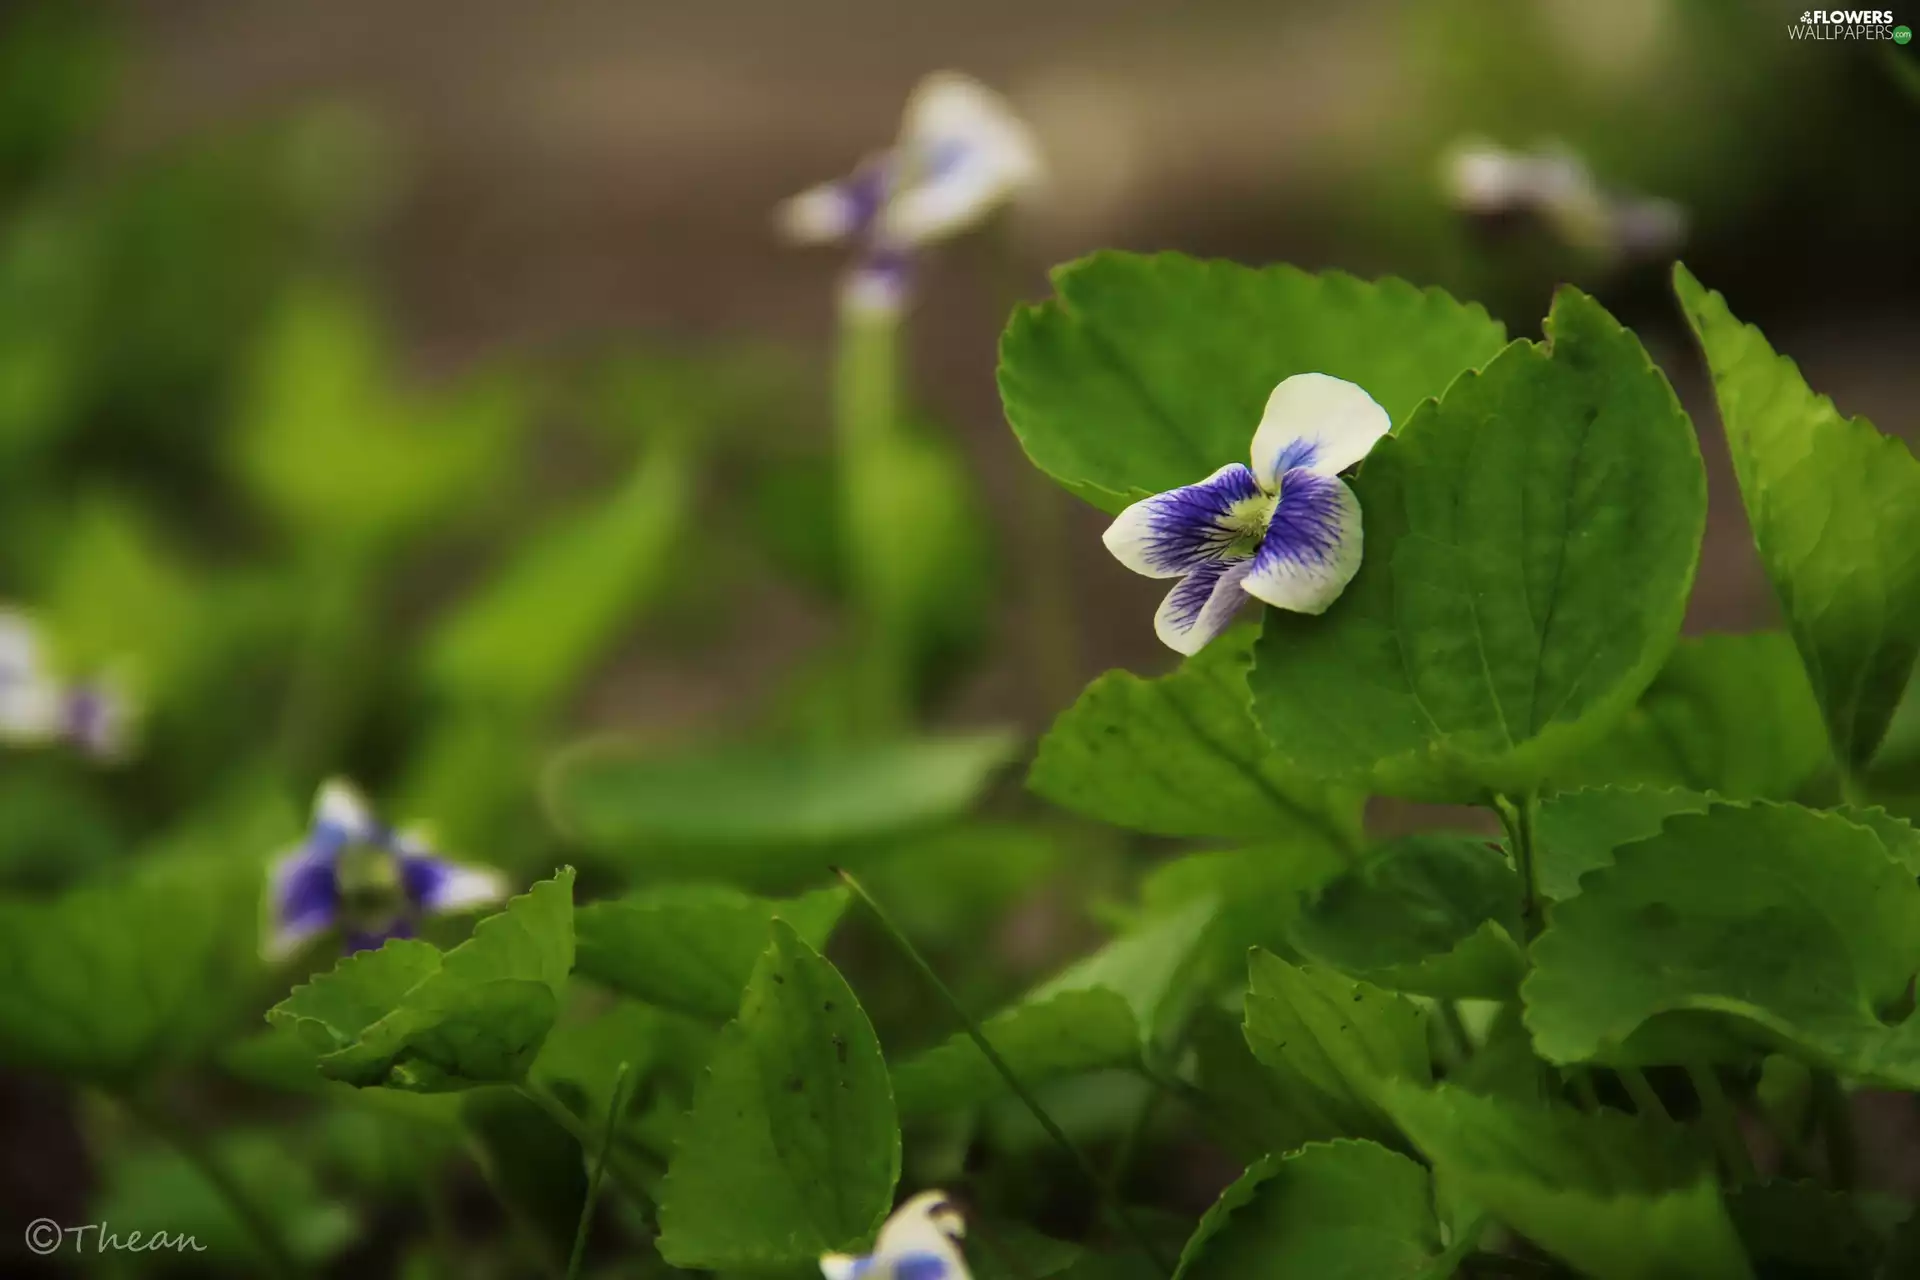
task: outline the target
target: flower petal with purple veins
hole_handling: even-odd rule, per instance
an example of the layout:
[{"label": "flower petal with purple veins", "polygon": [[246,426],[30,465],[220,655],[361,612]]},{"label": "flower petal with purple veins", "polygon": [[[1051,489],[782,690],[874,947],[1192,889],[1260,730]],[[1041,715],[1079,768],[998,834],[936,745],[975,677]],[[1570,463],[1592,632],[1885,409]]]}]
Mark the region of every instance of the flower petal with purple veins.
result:
[{"label": "flower petal with purple veins", "polygon": [[1208,563],[1224,560],[1235,554],[1250,555],[1267,524],[1271,500],[1256,483],[1253,472],[1242,464],[1228,464],[1203,481],[1144,499],[1124,509],[1102,537],[1106,546],[1125,567],[1147,576],[1161,578],[1180,576]]},{"label": "flower petal with purple veins", "polygon": [[950,1269],[946,1260],[940,1256],[932,1253],[914,1252],[901,1255],[894,1259],[891,1273],[893,1280],[948,1280]]},{"label": "flower petal with purple veins", "polygon": [[1190,657],[1226,629],[1248,597],[1240,585],[1255,562],[1244,559],[1203,564],[1190,573],[1165,598],[1155,616],[1156,635],[1170,648]]},{"label": "flower petal with purple veins", "polygon": [[825,1280],[860,1280],[872,1271],[875,1259],[870,1255],[830,1254],[820,1257],[820,1267]]},{"label": "flower petal with purple veins", "polygon": [[406,899],[415,910],[428,913],[449,912],[504,899],[508,893],[504,875],[494,870],[461,865],[416,849],[398,854],[401,882]]},{"label": "flower petal with purple veins", "polygon": [[340,898],[335,865],[341,847],[309,840],[286,854],[272,869],[269,890],[269,903],[273,926],[265,950],[270,959],[288,956],[305,941],[331,927],[338,919]]},{"label": "flower petal with purple veins", "polygon": [[1285,473],[1269,528],[1241,584],[1246,593],[1274,607],[1309,614],[1321,614],[1335,601],[1359,570],[1363,554],[1362,517],[1358,499],[1342,479],[1300,468]]}]

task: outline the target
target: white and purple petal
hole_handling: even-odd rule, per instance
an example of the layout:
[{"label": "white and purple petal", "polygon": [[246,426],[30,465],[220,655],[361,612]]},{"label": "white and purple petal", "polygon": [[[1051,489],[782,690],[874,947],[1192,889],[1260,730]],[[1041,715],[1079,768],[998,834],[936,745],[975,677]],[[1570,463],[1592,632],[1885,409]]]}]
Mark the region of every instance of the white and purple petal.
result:
[{"label": "white and purple petal", "polygon": [[462,865],[433,855],[408,838],[400,837],[397,854],[400,879],[406,899],[414,910],[427,913],[453,912],[502,900],[507,896],[507,879],[497,870]]},{"label": "white and purple petal", "polygon": [[279,858],[270,874],[268,901],[272,921],[264,951],[270,959],[284,958],[312,937],[332,927],[338,918],[340,899],[336,870],[339,847],[318,843],[311,838]]},{"label": "white and purple petal", "polygon": [[1319,372],[1291,376],[1277,385],[1270,395],[1252,445],[1253,472],[1268,492],[1276,491],[1280,477],[1300,467],[1329,477],[1361,461],[1392,427],[1386,413],[1360,386]]},{"label": "white and purple petal", "polygon": [[1103,536],[1103,543],[1124,566],[1138,573],[1155,578],[1176,577],[1207,563],[1223,560],[1237,548],[1249,553],[1264,529],[1271,501],[1245,465],[1229,463],[1199,483],[1174,489],[1132,504],[1121,512]]},{"label": "white and purple petal", "polygon": [[999,94],[967,76],[943,71],[923,79],[908,101],[896,156],[900,165],[899,184],[881,212],[880,228],[889,239],[910,245],[945,238],[981,221],[1018,192],[1041,178],[1044,167],[1031,131]]},{"label": "white and purple petal", "polygon": [[333,847],[336,852],[350,843],[380,843],[387,834],[357,789],[343,779],[332,779],[323,784],[316,796],[311,822],[311,838]]},{"label": "white and purple petal", "polygon": [[887,199],[893,162],[889,152],[866,159],[847,177],[815,186],[781,203],[776,214],[777,225],[785,238],[800,244],[828,243],[864,237],[870,231]]},{"label": "white and purple petal", "polygon": [[874,1259],[871,1255],[854,1255],[831,1253],[820,1256],[820,1267],[825,1280],[859,1280],[873,1269]]},{"label": "white and purple petal", "polygon": [[1241,585],[1254,562],[1249,559],[1203,563],[1182,579],[1163,600],[1155,616],[1156,636],[1171,649],[1191,657],[1226,629],[1248,597]]},{"label": "white and purple petal", "polygon": [[1298,468],[1283,475],[1278,502],[1265,535],[1240,584],[1245,593],[1274,607],[1307,614],[1321,614],[1334,602],[1359,570],[1363,551],[1361,510],[1356,496],[1341,478]]}]

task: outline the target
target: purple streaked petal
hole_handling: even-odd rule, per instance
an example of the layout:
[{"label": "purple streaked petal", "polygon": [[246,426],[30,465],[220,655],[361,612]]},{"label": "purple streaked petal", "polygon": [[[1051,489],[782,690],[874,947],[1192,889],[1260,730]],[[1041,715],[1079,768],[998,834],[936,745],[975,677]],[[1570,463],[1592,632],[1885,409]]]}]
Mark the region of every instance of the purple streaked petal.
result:
[{"label": "purple streaked petal", "polygon": [[946,1280],[950,1273],[950,1268],[945,1258],[933,1253],[923,1252],[911,1252],[900,1255],[893,1259],[891,1271],[892,1280]]},{"label": "purple streaked petal", "polygon": [[1270,395],[1252,445],[1253,471],[1267,492],[1275,492],[1279,478],[1294,469],[1306,468],[1323,475],[1335,474],[1361,461],[1392,425],[1385,412],[1360,386],[1321,373],[1304,373],[1283,380]]},{"label": "purple streaked petal", "polygon": [[830,1253],[820,1257],[820,1267],[825,1280],[859,1280],[873,1269],[874,1260],[871,1255],[853,1255]]},{"label": "purple streaked petal", "polygon": [[1125,567],[1152,578],[1178,577],[1204,564],[1225,560],[1238,544],[1250,552],[1266,522],[1265,497],[1247,466],[1230,463],[1202,481],[1136,502],[1121,512],[1103,536],[1105,545]]},{"label": "purple streaked petal", "polygon": [[404,893],[408,901],[416,910],[431,913],[457,911],[472,906],[499,901],[506,896],[506,881],[498,871],[461,865],[417,850],[399,853],[399,872]]},{"label": "purple streaked petal", "polygon": [[813,187],[784,203],[779,210],[779,225],[790,240],[805,244],[824,243],[863,238],[871,231],[889,194],[893,162],[890,152],[868,158],[847,177]]},{"label": "purple streaked petal", "polygon": [[336,875],[337,847],[318,845],[310,839],[283,856],[272,869],[268,895],[272,930],[266,949],[270,958],[288,955],[309,938],[331,927],[338,917],[340,897]]},{"label": "purple streaked petal", "polygon": [[129,709],[126,699],[113,689],[103,684],[89,684],[72,687],[66,691],[63,701],[63,733],[68,740],[94,759],[111,760],[123,754],[128,746]]},{"label": "purple streaked petal", "polygon": [[1342,479],[1301,468],[1284,473],[1280,495],[1267,532],[1242,583],[1245,592],[1275,607],[1308,614],[1321,614],[1336,600],[1359,569],[1363,552],[1361,512],[1357,498]]},{"label": "purple streaked petal", "polygon": [[1247,598],[1241,584],[1253,564],[1252,560],[1205,562],[1191,571],[1165,598],[1155,616],[1156,634],[1168,647],[1190,657],[1225,630]]}]

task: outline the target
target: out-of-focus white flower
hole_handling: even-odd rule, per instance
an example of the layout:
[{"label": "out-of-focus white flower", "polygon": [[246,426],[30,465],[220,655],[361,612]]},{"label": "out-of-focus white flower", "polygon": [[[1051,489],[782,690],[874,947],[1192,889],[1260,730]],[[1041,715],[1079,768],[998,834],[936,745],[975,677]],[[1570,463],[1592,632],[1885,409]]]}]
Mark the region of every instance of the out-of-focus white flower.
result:
[{"label": "out-of-focus white flower", "polygon": [[411,936],[422,915],[457,911],[503,899],[508,892],[505,877],[498,871],[453,863],[434,853],[421,833],[393,831],[376,818],[356,788],[337,778],[319,788],[307,836],[277,861],[268,880],[267,905],[270,926],[262,951],[270,960],[287,956],[310,938],[336,926],[344,928],[347,951],[376,948],[390,938]]},{"label": "out-of-focus white flower", "polygon": [[105,678],[68,684],[55,677],[46,663],[38,628],[28,615],[16,609],[0,608],[0,742],[36,746],[66,742],[95,759],[110,760],[124,755],[130,743],[135,712],[134,703],[118,681]]},{"label": "out-of-focus white flower", "polygon": [[977,225],[1044,176],[1044,163],[1030,129],[1000,95],[972,78],[952,71],[927,76],[909,97],[898,139],[890,149],[867,157],[847,177],[815,186],[780,205],[776,223],[787,239],[804,244],[848,242],[859,252],[845,291],[849,305],[866,309],[898,308],[906,300],[913,257],[917,250]]},{"label": "out-of-focus white flower", "polygon": [[972,1280],[960,1244],[965,1234],[965,1223],[959,1211],[941,1191],[921,1192],[895,1210],[879,1232],[874,1251],[870,1255],[825,1254],[819,1263],[825,1280]]},{"label": "out-of-focus white flower", "polygon": [[1685,212],[1673,201],[1620,194],[1602,188],[1583,159],[1565,148],[1545,148],[1527,152],[1512,151],[1482,140],[1467,140],[1450,149],[1442,159],[1442,183],[1450,203],[1463,212],[1477,217],[1537,216],[1569,245],[1612,258],[1645,258],[1666,255],[1677,248],[1685,233]]},{"label": "out-of-focus white flower", "polygon": [[1274,388],[1252,442],[1252,466],[1229,463],[1204,480],[1136,502],[1119,515],[1104,535],[1105,546],[1127,567],[1148,577],[1181,579],[1155,614],[1156,633],[1163,642],[1183,655],[1193,655],[1224,630],[1249,596],[1277,608],[1309,614],[1324,613],[1356,574],[1362,559],[1362,522],[1358,499],[1337,473],[1360,462],[1392,425],[1385,411],[1359,386],[1324,374],[1306,373],[1287,378]]}]

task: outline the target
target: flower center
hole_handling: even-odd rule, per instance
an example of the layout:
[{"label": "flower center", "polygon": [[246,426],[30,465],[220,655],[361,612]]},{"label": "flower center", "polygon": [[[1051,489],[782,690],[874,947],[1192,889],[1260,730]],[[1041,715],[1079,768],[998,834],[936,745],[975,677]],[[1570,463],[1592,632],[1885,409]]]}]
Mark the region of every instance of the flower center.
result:
[{"label": "flower center", "polygon": [[353,844],[340,853],[336,866],[336,881],[342,918],[351,927],[382,928],[405,913],[407,903],[397,861],[390,851],[376,845]]},{"label": "flower center", "polygon": [[1266,533],[1279,500],[1278,496],[1261,493],[1234,501],[1218,524],[1226,537],[1220,553],[1221,559],[1234,560],[1250,558],[1254,555]]}]

